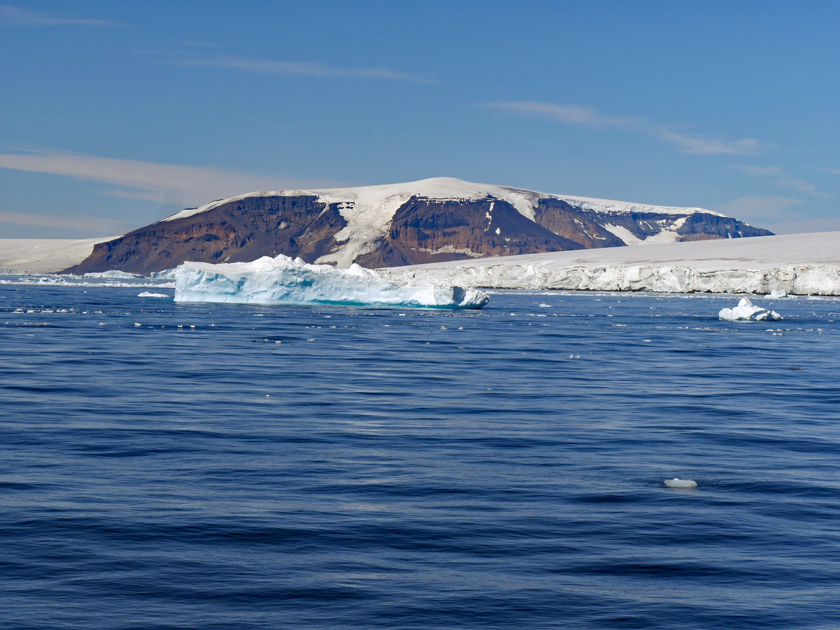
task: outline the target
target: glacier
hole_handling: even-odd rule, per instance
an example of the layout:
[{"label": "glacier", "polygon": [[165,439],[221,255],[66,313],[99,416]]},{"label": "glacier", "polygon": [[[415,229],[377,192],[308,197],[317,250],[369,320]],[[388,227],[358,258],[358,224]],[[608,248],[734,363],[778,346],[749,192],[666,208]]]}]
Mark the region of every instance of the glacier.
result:
[{"label": "glacier", "polygon": [[272,258],[267,256],[248,263],[224,263],[218,264],[186,262],[175,269],[175,302],[204,302],[272,305],[339,305],[373,307],[456,309],[477,309],[486,305],[490,298],[486,292],[442,283],[421,283],[391,280],[377,272],[354,264],[347,269],[337,269],[328,265],[316,265],[282,255]]},{"label": "glacier", "polygon": [[452,283],[460,286],[505,289],[610,291],[645,291],[667,293],[726,293],[800,295],[840,295],[840,265],[795,265],[762,269],[700,269],[686,265],[650,264],[592,264],[557,266],[550,264],[550,258],[543,258],[548,264],[506,261],[486,259],[468,264],[462,262],[408,267],[398,267],[380,270],[395,281]]}]

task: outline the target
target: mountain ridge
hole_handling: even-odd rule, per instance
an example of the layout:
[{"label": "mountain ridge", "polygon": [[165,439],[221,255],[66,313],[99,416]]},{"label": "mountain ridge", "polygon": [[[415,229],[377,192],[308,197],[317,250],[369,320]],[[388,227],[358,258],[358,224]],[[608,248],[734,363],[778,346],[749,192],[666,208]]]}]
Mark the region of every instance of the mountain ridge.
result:
[{"label": "mountain ridge", "polygon": [[505,186],[472,183],[453,178],[432,178],[408,183],[349,188],[255,192],[215,201],[196,208],[190,208],[106,243],[97,244],[89,257],[66,272],[75,273],[113,269],[144,273],[170,268],[186,260],[205,262],[238,262],[282,254],[345,268],[354,262],[369,267],[387,267],[480,257],[620,246],[632,244],[768,235],[772,233],[703,208],[681,208],[556,195]]}]

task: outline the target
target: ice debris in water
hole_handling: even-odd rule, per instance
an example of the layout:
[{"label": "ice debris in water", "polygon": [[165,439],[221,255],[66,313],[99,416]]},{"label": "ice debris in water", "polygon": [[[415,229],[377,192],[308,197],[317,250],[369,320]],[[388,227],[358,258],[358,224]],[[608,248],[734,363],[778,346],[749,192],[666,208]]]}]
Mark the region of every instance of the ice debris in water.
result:
[{"label": "ice debris in water", "polygon": [[672,488],[687,489],[696,488],[697,484],[694,480],[686,479],[681,479],[674,477],[676,478],[664,480],[665,485]]},{"label": "ice debris in water", "polygon": [[85,273],[83,277],[88,278],[97,278],[120,279],[141,279],[145,278],[142,274],[138,274],[116,270],[110,270],[102,272],[91,272]]},{"label": "ice debris in water", "polygon": [[490,297],[483,291],[442,284],[420,284],[390,280],[375,271],[353,264],[347,269],[337,269],[331,266],[308,264],[301,260],[281,255],[274,258],[264,257],[249,263],[229,263],[217,264],[186,262],[176,268],[175,302],[206,302],[287,305],[321,304],[384,307],[442,308],[447,309],[482,308]]},{"label": "ice debris in water", "polygon": [[724,308],[719,313],[719,318],[723,320],[732,321],[752,321],[779,320],[783,318],[777,313],[768,309],[753,305],[751,301],[748,297],[743,297],[735,308]]},{"label": "ice debris in water", "polygon": [[167,298],[170,296],[167,294],[158,293],[152,292],[140,292],[137,297],[150,298]]}]

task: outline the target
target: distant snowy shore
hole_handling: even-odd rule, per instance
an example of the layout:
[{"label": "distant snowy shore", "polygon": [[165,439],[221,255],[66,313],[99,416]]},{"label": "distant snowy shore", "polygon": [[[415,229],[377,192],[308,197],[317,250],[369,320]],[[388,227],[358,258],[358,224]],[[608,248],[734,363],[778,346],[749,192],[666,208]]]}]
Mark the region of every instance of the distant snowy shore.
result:
[{"label": "distant snowy shore", "polygon": [[47,273],[54,273],[77,264],[90,255],[95,244],[113,239],[114,237],[101,237],[86,239],[0,239],[0,273],[42,274]]},{"label": "distant snowy shore", "polygon": [[[621,291],[647,291],[677,293],[703,292],[769,294],[774,291],[797,295],[840,295],[840,232],[819,233],[632,246],[479,259],[384,269],[380,271],[393,279],[451,284],[459,286],[489,288]],[[28,274],[53,273],[79,262],[91,252],[94,243],[109,239],[66,240],[34,240],[0,239],[0,270]]]},{"label": "distant snowy shore", "polygon": [[775,291],[795,295],[840,295],[840,232],[819,233],[623,247],[494,258],[384,269],[393,278],[426,282],[445,282],[459,285],[485,288],[620,291],[646,291],[672,293],[691,293],[696,292],[770,294]]}]

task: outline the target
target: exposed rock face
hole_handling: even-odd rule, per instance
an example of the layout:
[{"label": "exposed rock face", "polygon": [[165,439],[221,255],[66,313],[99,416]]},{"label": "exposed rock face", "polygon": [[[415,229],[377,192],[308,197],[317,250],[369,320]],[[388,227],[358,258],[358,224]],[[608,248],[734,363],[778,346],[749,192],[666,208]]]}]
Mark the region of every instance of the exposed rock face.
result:
[{"label": "exposed rock face", "polygon": [[81,273],[113,269],[144,274],[171,268],[185,261],[212,262],[242,262],[279,254],[302,258],[305,262],[356,263],[369,267],[385,267],[483,257],[618,246],[642,243],[768,235],[772,233],[706,210],[652,206],[575,199],[498,186],[474,184],[446,177],[390,186],[249,194],[188,210],[105,243],[97,244],[89,257],[66,272]]},{"label": "exposed rock face", "polygon": [[335,204],[327,205],[313,195],[249,197],[220,205],[209,211],[173,221],[162,221],[134,231],[112,241],[96,245],[91,255],[80,264],[67,270],[69,274],[113,269],[145,274],[175,267],[184,261],[221,262],[247,262],[265,255],[285,254],[312,262],[329,251],[333,238],[346,224]]},{"label": "exposed rock face", "polygon": [[441,200],[413,197],[394,214],[388,235],[377,249],[356,259],[356,263],[369,267],[386,267],[490,256],[498,256],[580,249],[583,245],[562,237],[526,218],[508,203],[489,197],[475,201],[461,200]]},{"label": "exposed rock face", "polygon": [[732,218],[709,213],[698,212],[681,216],[651,212],[605,213],[589,210],[583,212],[591,219],[609,227],[612,231],[626,230],[630,237],[643,241],[670,231],[675,233],[680,241],[702,240],[724,238],[734,238],[773,235],[768,230],[757,228]]},{"label": "exposed rock face", "polygon": [[620,246],[625,245],[624,241],[605,229],[597,217],[593,217],[594,212],[575,207],[560,199],[544,198],[538,200],[537,206],[534,211],[535,222],[549,230],[588,249],[595,248]]}]

